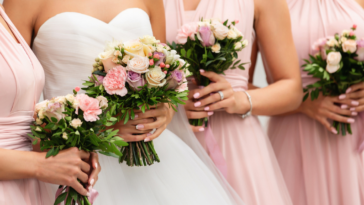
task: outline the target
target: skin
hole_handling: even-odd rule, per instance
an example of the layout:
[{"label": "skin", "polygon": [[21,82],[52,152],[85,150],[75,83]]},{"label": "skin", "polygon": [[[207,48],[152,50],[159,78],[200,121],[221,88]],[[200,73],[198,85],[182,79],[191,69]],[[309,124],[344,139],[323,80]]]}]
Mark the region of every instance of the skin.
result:
[{"label": "skin", "polygon": [[[125,0],[54,0],[50,1],[44,0],[36,0],[32,1],[24,0],[4,0],[4,6],[7,10],[9,16],[29,45],[31,45],[38,32],[40,27],[49,19],[58,14],[65,12],[75,12],[84,14],[107,23],[117,16],[121,12],[129,8],[139,8],[143,10],[149,15],[154,35],[158,39],[162,42],[166,41],[163,0],[135,0],[131,1]],[[161,104],[143,114],[139,113],[139,117],[135,120],[131,120],[125,126],[122,121],[113,127],[119,129],[121,137],[126,141],[138,141],[142,140],[149,141],[154,139],[160,135],[166,128],[167,124],[171,121],[174,113],[166,104]],[[149,133],[155,128],[158,130],[153,134]],[[150,119],[153,117],[156,121]],[[137,125],[139,129],[136,129]]]},{"label": "skin", "polygon": [[[291,32],[289,13],[285,0],[273,0],[269,1],[261,0],[255,0],[254,23],[254,28],[257,34],[257,38],[266,57],[266,61],[270,69],[269,71],[272,75],[274,83],[264,88],[249,90],[248,92],[251,96],[253,104],[253,115],[275,115],[291,111],[295,109],[300,105],[302,97],[302,89],[297,57]],[[211,79],[214,83],[202,89],[190,90],[189,99],[185,105],[186,113],[189,119],[195,119],[212,115],[214,110],[224,109],[227,113],[234,114],[244,114],[249,111],[250,105],[247,97],[244,92],[234,92],[229,82],[222,77],[212,72],[203,72],[202,75]],[[194,10],[198,6],[199,0],[184,0],[185,10]],[[204,127],[192,127],[195,132],[204,130]],[[221,99],[217,91],[222,91],[225,99]],[[278,39],[285,39],[283,44]],[[211,95],[209,93],[216,93]]]},{"label": "skin", "polygon": [[[302,103],[296,110],[282,114],[282,115],[286,115],[298,113],[302,113],[316,120],[322,124],[327,130],[337,135],[337,131],[328,120],[334,120],[339,122],[348,123],[355,123],[354,117],[358,115],[358,113],[364,111],[364,83],[359,83],[348,88],[345,94],[336,97],[324,96],[320,95],[319,98],[313,101],[309,100],[309,99]],[[254,72],[255,66],[251,67],[250,79],[253,79]],[[358,4],[364,8],[364,0],[356,0]],[[253,50],[255,53],[251,56],[257,55],[258,49]],[[258,87],[252,85],[248,89],[254,89]]]}]

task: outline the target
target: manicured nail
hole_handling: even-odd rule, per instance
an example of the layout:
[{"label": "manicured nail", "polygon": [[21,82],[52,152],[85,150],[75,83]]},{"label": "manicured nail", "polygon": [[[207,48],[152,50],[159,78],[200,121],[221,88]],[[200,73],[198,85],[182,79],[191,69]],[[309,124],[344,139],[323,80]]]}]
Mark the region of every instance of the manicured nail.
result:
[{"label": "manicured nail", "polygon": [[210,116],[214,114],[214,112],[208,112],[207,114]]},{"label": "manicured nail", "polygon": [[357,101],[351,101],[351,104],[355,106],[359,105],[359,102]]},{"label": "manicured nail", "polygon": [[347,95],[352,89],[352,88],[348,88],[346,91]]},{"label": "manicured nail", "polygon": [[[151,141],[149,137],[146,137],[144,140],[144,142],[148,142]],[[147,136],[148,136],[148,135],[147,134]]]},{"label": "manicured nail", "polygon": [[354,116],[357,116],[359,114],[356,112],[352,112],[353,117]]},{"label": "manicured nail", "polygon": [[203,127],[198,129],[200,130],[199,131],[201,132],[205,130]]},{"label": "manicured nail", "polygon": [[356,121],[354,119],[350,118],[346,121],[349,123],[354,123]]},{"label": "manicured nail", "polygon": [[204,73],[205,71],[202,69],[200,69],[200,73]]},{"label": "manicured nail", "polygon": [[140,124],[136,126],[136,129],[140,130],[138,129],[143,129],[144,127],[145,126]]},{"label": "manicured nail", "polygon": [[196,107],[199,107],[201,104],[201,102],[197,102],[193,105]]},{"label": "manicured nail", "polygon": [[89,186],[88,188],[89,192],[92,188],[92,186]]},{"label": "manicured nail", "polygon": [[195,98],[198,98],[200,95],[200,93],[196,93],[192,96]]},{"label": "manicured nail", "polygon": [[98,165],[96,162],[94,166],[95,166],[95,170],[98,166]]},{"label": "manicured nail", "polygon": [[211,108],[208,107],[205,107],[204,110],[207,111]]},{"label": "manicured nail", "polygon": [[337,130],[335,128],[331,128],[332,133],[337,134],[338,134]]},{"label": "manicured nail", "polygon": [[91,179],[90,182],[90,186],[93,186],[94,182],[94,179]]},{"label": "manicured nail", "polygon": [[347,109],[348,107],[348,105],[343,104],[342,106],[341,104],[341,109]]},{"label": "manicured nail", "polygon": [[349,109],[351,110],[349,111],[355,111],[357,109],[354,107]]},{"label": "manicured nail", "polygon": [[138,118],[138,114],[135,114],[134,119],[137,119]]},{"label": "manicured nail", "polygon": [[339,99],[342,100],[346,98],[346,96],[347,95],[343,94],[339,96]]}]

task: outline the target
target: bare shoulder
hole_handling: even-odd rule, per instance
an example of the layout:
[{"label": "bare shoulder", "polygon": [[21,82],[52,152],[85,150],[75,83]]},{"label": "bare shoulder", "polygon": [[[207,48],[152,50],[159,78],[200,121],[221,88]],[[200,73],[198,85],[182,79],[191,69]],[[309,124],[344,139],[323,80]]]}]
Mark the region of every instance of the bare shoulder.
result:
[{"label": "bare shoulder", "polygon": [[149,9],[154,10],[163,9],[164,11],[164,5],[163,0],[143,0],[145,4],[148,8]]},{"label": "bare shoulder", "polygon": [[0,4],[0,6],[4,11],[4,8],[2,4]]},{"label": "bare shoulder", "polygon": [[287,13],[288,9],[287,3],[286,0],[254,0],[255,8],[255,13],[256,21],[262,15],[281,14],[285,15]]}]

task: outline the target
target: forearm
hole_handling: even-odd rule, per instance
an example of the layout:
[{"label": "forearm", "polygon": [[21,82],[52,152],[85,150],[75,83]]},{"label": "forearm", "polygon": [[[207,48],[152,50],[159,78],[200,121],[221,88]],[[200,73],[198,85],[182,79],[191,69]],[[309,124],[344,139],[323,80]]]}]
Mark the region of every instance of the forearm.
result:
[{"label": "forearm", "polygon": [[36,169],[36,161],[37,153],[29,151],[22,151],[14,150],[0,149],[0,180],[13,180],[18,179],[33,178],[35,177]]}]

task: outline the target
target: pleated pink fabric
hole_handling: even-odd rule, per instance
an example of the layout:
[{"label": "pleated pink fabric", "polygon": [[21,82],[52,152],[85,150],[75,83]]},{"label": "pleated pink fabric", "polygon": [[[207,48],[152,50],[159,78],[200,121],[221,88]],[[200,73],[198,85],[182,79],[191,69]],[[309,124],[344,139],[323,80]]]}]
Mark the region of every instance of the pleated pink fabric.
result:
[{"label": "pleated pink fabric", "polygon": [[[30,125],[33,119],[34,107],[39,98],[43,88],[44,82],[44,75],[42,67],[24,40],[4,12],[0,7],[0,14],[6,21],[16,37],[20,41],[19,45],[4,27],[0,24],[0,85],[1,89],[0,96],[0,148],[5,149],[31,151],[32,149],[31,141],[26,134],[30,132]],[[21,179],[23,180],[0,181],[0,205],[51,205],[54,194],[50,192],[49,185],[34,179]]]},{"label": "pleated pink fabric", "polygon": [[[353,135],[342,136],[331,134],[318,122],[303,114],[295,114],[286,116],[272,117],[270,121],[268,132],[293,202],[296,205],[364,205],[364,173],[363,154],[358,152],[359,145],[362,140],[364,121],[358,117],[352,127]],[[364,37],[364,9],[354,0],[287,0],[291,15],[292,29],[297,52],[300,60],[300,65],[304,63],[303,59],[307,59],[309,54],[314,54],[310,46],[318,39],[327,36],[331,36],[345,29],[350,29],[354,23],[359,26],[355,33],[359,38]],[[315,81],[304,72],[300,72],[304,86]]]},{"label": "pleated pink fabric", "polygon": [[[287,205],[292,204],[272,148],[268,138],[265,134],[257,118],[253,116],[244,119],[239,115],[228,114],[222,111],[214,114],[209,120],[214,136],[227,163],[227,180],[247,205],[265,205],[269,204],[280,205]],[[244,62],[250,62],[251,49],[251,45],[254,39],[253,20],[254,22],[254,4],[253,0],[201,0],[199,5],[196,11],[185,13],[183,6],[183,0],[165,0],[167,40],[169,42],[175,41],[178,29],[185,23],[197,21],[202,17],[207,18],[219,18],[222,20],[239,20],[237,27],[244,34],[245,38],[249,41],[250,45],[239,53],[239,58]],[[247,90],[249,71],[247,65],[245,70],[228,70],[225,76],[231,84],[235,91]],[[202,145],[206,148],[205,137],[205,132],[195,133]]]}]

